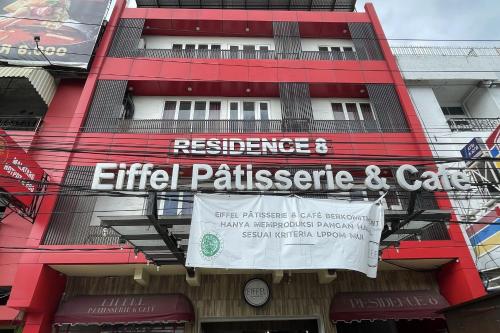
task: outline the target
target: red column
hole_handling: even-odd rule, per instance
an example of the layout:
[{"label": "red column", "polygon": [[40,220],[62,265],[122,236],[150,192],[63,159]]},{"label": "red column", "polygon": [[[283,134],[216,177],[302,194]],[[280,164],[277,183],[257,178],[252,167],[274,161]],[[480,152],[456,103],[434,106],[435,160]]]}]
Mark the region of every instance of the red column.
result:
[{"label": "red column", "polygon": [[47,332],[51,332],[52,326],[52,319],[65,288],[66,277],[62,274],[45,265],[39,264],[21,264],[18,268],[9,300],[7,306],[25,311],[26,315],[26,320],[23,333]]}]

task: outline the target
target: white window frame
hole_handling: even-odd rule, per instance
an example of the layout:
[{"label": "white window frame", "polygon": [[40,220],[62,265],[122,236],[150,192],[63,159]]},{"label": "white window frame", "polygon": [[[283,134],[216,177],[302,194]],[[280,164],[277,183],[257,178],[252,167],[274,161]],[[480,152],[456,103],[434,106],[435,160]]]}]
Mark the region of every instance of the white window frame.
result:
[{"label": "white window frame", "polygon": [[161,195],[165,195],[169,196],[175,193],[177,194],[177,207],[173,208],[176,209],[175,214],[165,214],[165,204],[167,201],[166,199],[162,199],[158,208],[158,211],[159,215],[166,216],[181,216],[183,211],[185,202],[183,201],[185,197],[190,195],[194,195],[194,193],[190,192],[186,192],[180,191],[178,192],[162,192]]},{"label": "white window frame", "polygon": [[329,103],[330,109],[332,113],[333,120],[336,120],[335,117],[332,107],[332,104],[341,104],[344,115],[345,121],[349,121],[358,120],[358,119],[349,119],[349,116],[347,110],[347,104],[356,104],[356,108],[359,119],[363,121],[365,120],[363,116],[361,108],[361,104],[369,104],[372,113],[373,119],[377,120],[377,119],[372,103],[368,101],[345,101],[339,102],[341,101],[330,100]]},{"label": "white window frame", "polygon": [[271,102],[269,101],[251,101],[243,100],[241,101],[228,101],[228,119],[230,119],[231,111],[231,103],[238,103],[238,120],[244,120],[243,103],[254,103],[255,108],[254,109],[255,121],[260,120],[261,120],[260,117],[261,113],[260,104],[263,103],[267,104],[267,113],[268,119],[265,120],[271,120]]},{"label": "white window frame", "polygon": [[[342,53],[346,52],[344,49],[345,48],[350,48],[353,50],[348,52],[356,52],[356,50],[354,46],[349,46],[331,45],[318,45],[318,52],[320,47],[324,47],[328,48],[328,52],[335,52],[330,49],[335,48],[340,48],[340,49]],[[322,52],[327,52],[325,51],[319,51]]]},{"label": "white window frame", "polygon": [[189,119],[185,119],[185,120],[194,121],[193,116],[194,118],[194,111],[195,103],[198,102],[205,102],[205,111],[204,118],[200,120],[209,120],[210,104],[211,103],[220,103],[221,107],[220,111],[218,112],[222,113],[223,100],[203,100],[181,99],[170,99],[168,98],[163,101],[163,112],[165,112],[165,103],[170,101],[172,102],[176,102],[176,105],[174,115],[174,119],[172,120],[179,120],[180,103],[183,102],[189,102],[191,103],[190,108],[190,112]]}]

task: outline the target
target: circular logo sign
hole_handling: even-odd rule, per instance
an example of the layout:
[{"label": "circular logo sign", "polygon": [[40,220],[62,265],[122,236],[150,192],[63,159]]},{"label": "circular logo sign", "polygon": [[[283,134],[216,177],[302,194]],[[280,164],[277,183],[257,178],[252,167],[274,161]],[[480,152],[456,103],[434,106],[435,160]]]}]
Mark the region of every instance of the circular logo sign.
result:
[{"label": "circular logo sign", "polygon": [[252,279],[246,282],[243,293],[244,293],[244,298],[247,303],[252,306],[256,307],[260,307],[266,304],[270,297],[270,290],[267,282],[261,279]]},{"label": "circular logo sign", "polygon": [[205,233],[202,237],[201,239],[200,246],[201,253],[204,257],[208,259],[216,257],[220,252],[222,248],[222,244],[221,240],[217,234],[215,233]]}]

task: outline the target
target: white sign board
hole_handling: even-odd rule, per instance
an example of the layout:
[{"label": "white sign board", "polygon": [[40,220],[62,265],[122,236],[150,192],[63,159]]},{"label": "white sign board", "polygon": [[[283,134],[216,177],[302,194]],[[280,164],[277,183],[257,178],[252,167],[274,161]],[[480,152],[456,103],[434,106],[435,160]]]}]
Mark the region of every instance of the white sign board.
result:
[{"label": "white sign board", "polygon": [[192,267],[239,269],[293,270],[298,269],[347,269],[361,272],[372,278],[376,277],[378,258],[379,243],[384,222],[383,207],[375,203],[324,199],[312,199],[295,197],[195,194],[186,266]]}]

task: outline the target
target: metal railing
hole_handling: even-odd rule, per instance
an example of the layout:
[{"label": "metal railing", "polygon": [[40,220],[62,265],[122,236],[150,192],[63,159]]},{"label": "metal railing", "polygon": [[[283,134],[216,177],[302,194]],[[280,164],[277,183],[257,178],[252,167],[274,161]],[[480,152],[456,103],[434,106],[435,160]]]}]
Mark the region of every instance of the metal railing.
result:
[{"label": "metal railing", "polygon": [[494,130],[500,123],[500,118],[451,118],[447,120],[447,121],[451,130],[455,132],[462,131],[484,131],[488,132]]},{"label": "metal railing", "polygon": [[[357,133],[390,132],[391,130],[383,130],[377,121],[347,120],[319,120],[297,119],[273,120],[178,120],[156,119],[115,119],[99,126],[95,126],[87,132],[135,133],[148,133],[152,134],[175,133],[269,133],[292,132],[333,133]],[[391,132],[398,132],[396,129]]]},{"label": "metal railing", "polygon": [[302,51],[298,53],[284,53],[273,50],[264,51],[262,50],[239,50],[235,51],[229,50],[185,50],[163,49],[139,49],[131,52],[129,56],[151,58],[185,58],[208,59],[259,59],[263,60],[276,59],[320,60],[340,61],[345,60],[357,60],[359,55],[354,51],[347,51],[343,52],[339,51],[328,52],[314,51]]},{"label": "metal railing", "polygon": [[42,117],[36,117],[30,116],[32,117],[14,116],[0,116],[0,128],[7,130],[31,131],[36,131],[39,127],[42,121]]},{"label": "metal railing", "polygon": [[459,56],[468,57],[491,56],[500,56],[500,48],[492,48],[470,47],[451,47],[435,46],[437,47],[429,46],[402,46],[400,47],[391,47],[392,51],[395,56]]}]

